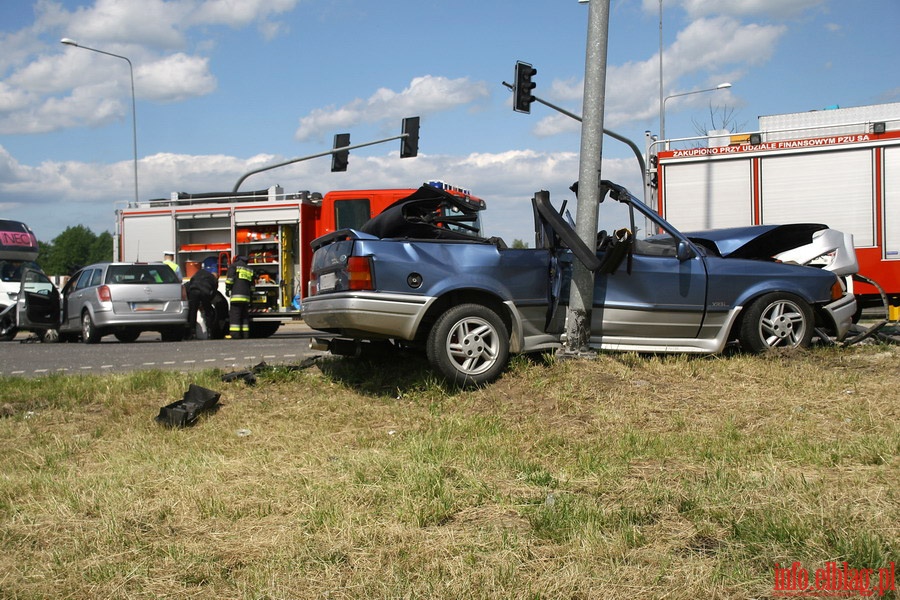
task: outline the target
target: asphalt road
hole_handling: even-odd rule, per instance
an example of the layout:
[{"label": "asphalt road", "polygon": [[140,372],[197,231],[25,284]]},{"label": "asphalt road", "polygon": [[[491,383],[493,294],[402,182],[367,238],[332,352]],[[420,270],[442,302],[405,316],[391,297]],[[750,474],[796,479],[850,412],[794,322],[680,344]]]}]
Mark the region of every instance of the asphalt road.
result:
[{"label": "asphalt road", "polygon": [[29,334],[20,334],[14,341],[0,342],[0,375],[7,376],[38,377],[56,373],[69,374],[96,374],[154,369],[188,371],[219,368],[226,372],[245,369],[264,362],[270,365],[296,365],[308,357],[323,353],[309,349],[309,342],[314,332],[301,323],[291,323],[283,326],[270,338],[242,340],[214,340],[171,342],[162,342],[157,333],[145,333],[134,343],[120,343],[112,335],[104,337],[100,344],[92,345],[80,343],[42,343],[32,340]]}]

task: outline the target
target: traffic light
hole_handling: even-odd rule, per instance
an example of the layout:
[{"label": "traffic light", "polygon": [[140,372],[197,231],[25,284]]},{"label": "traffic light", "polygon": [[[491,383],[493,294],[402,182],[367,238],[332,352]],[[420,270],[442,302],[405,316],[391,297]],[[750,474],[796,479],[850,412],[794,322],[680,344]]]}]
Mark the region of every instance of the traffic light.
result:
[{"label": "traffic light", "polygon": [[[332,153],[332,161],[331,172],[341,172],[347,170],[349,157],[349,150],[344,150],[342,151]],[[333,149],[336,149],[349,146],[350,144],[350,133],[342,133],[340,134],[335,134],[334,138]]]},{"label": "traffic light", "polygon": [[531,79],[537,73],[537,69],[533,68],[531,64],[518,61],[515,68],[514,107],[516,112],[530,113],[530,105],[535,99],[531,91],[537,86]]},{"label": "traffic light", "polygon": [[406,135],[401,139],[401,151],[400,158],[416,157],[418,152],[419,132],[419,117],[411,117],[409,118],[404,118],[402,122],[402,134]]}]

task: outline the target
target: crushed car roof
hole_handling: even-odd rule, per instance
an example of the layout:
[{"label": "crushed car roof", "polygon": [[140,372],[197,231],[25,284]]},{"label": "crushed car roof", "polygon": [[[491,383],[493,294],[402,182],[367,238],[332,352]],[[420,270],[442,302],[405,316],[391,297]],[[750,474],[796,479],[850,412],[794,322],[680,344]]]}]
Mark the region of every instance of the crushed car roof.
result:
[{"label": "crushed car roof", "polygon": [[454,225],[467,228],[467,223],[474,223],[477,219],[477,213],[486,207],[482,200],[468,196],[458,196],[444,190],[427,185],[423,185],[412,194],[395,202],[360,227],[361,232],[383,238],[470,239],[478,236],[477,228],[471,235],[449,228]]}]

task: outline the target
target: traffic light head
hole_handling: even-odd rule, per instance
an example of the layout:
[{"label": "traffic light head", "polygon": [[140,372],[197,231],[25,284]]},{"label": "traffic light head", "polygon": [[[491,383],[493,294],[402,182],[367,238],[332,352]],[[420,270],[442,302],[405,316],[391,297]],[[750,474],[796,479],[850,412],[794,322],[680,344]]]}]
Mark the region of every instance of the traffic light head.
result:
[{"label": "traffic light head", "polygon": [[[347,170],[349,159],[349,150],[344,150],[342,151],[332,153],[332,163],[331,172],[342,172]],[[350,145],[350,133],[342,133],[340,134],[335,134],[334,138],[333,149],[336,149],[346,147]]]},{"label": "traffic light head", "polygon": [[401,158],[416,157],[418,152],[419,136],[419,117],[412,117],[403,119],[402,124],[402,133],[404,136],[401,141]]},{"label": "traffic light head", "polygon": [[531,91],[537,86],[531,79],[538,71],[530,64],[518,61],[515,67],[514,108],[516,112],[530,113],[530,105],[535,99]]}]

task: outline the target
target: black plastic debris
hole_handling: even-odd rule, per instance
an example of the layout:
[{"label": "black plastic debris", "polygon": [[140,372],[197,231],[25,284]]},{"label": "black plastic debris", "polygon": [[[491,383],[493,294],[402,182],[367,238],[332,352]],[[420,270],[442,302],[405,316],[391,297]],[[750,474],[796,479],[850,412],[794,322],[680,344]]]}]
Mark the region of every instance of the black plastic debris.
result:
[{"label": "black plastic debris", "polygon": [[159,414],[156,418],[157,422],[168,427],[181,428],[194,425],[202,412],[215,412],[218,408],[218,404],[221,394],[194,384],[190,384],[188,391],[184,394],[183,399],[161,408]]},{"label": "black plastic debris", "polygon": [[278,370],[288,372],[298,371],[309,368],[318,362],[319,356],[305,358],[299,365],[287,365],[275,366],[269,365],[264,361],[259,363],[248,370],[235,371],[221,375],[222,382],[232,382],[240,380],[249,385],[255,385],[257,381],[257,375]]},{"label": "black plastic debris", "polygon": [[255,375],[252,371],[246,370],[233,372],[222,375],[221,380],[224,382],[232,382],[237,380],[241,380],[248,385],[254,385],[257,380]]}]

